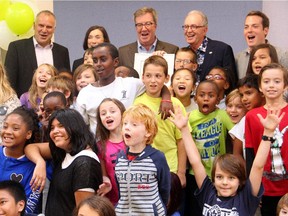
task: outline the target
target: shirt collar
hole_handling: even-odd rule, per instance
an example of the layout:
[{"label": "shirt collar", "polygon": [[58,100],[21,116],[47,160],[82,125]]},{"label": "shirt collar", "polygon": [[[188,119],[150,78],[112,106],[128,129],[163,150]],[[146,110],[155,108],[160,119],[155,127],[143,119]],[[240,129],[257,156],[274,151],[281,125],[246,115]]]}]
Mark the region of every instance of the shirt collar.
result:
[{"label": "shirt collar", "polygon": [[204,52],[205,54],[207,47],[208,43],[208,39],[205,35],[204,39],[201,44],[197,50],[197,51]]},{"label": "shirt collar", "polygon": [[156,48],[156,44],[158,40],[157,37],[151,46],[148,51],[146,49],[146,48],[141,45],[139,40],[137,40],[137,41],[138,53],[139,51],[139,50],[144,52],[154,52]]},{"label": "shirt collar", "polygon": [[[252,49],[250,51],[249,46],[245,51],[246,55],[250,55],[250,53]],[[269,43],[268,39],[265,39],[265,44],[269,44]]]},{"label": "shirt collar", "polygon": [[44,48],[48,48],[52,49],[53,47],[53,42],[52,42],[46,46],[44,47],[43,47],[39,44],[38,43],[35,38],[36,37],[33,37],[33,41],[35,49],[37,47]]}]

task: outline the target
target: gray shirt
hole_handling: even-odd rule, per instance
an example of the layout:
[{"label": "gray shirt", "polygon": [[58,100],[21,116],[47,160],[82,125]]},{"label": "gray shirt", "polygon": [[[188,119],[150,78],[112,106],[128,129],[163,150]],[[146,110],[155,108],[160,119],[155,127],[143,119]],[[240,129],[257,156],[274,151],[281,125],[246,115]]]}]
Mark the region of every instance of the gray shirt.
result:
[{"label": "gray shirt", "polygon": [[[239,79],[245,77],[248,65],[250,54],[250,52],[248,48],[238,53],[237,54],[235,57],[237,71]],[[275,47],[278,57],[279,63],[288,69],[288,51],[286,50],[282,50],[281,48],[277,47]]]}]

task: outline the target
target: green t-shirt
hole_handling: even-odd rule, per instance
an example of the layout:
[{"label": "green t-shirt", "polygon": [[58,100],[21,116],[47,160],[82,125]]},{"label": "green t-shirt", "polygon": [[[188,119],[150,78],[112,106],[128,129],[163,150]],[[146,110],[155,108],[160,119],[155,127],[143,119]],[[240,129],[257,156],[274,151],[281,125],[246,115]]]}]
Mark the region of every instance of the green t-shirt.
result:
[{"label": "green t-shirt", "polygon": [[[191,133],[196,145],[198,149],[204,166],[206,170],[207,175],[211,178],[211,172],[214,158],[219,154],[223,154],[226,153],[226,147],[225,142],[228,132],[234,125],[225,110],[218,109],[211,113],[207,115],[202,114],[198,109],[192,111],[189,116],[189,122],[192,129]],[[193,174],[191,167],[188,173]]]}]

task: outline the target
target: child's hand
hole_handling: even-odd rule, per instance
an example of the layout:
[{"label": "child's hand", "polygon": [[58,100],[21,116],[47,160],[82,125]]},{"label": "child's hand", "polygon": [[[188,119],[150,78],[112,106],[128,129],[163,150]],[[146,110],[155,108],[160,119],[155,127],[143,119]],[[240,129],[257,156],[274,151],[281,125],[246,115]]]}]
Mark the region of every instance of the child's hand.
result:
[{"label": "child's hand", "polygon": [[173,105],[171,101],[168,101],[162,100],[159,108],[159,113],[161,113],[161,119],[165,119],[164,120],[168,118],[169,116],[170,118],[170,111],[174,111],[174,109]]},{"label": "child's hand", "polygon": [[33,175],[30,182],[31,189],[34,191],[39,190],[40,192],[44,189],[46,178],[46,163],[44,160],[44,163],[37,163],[34,169]]},{"label": "child's hand", "polygon": [[284,112],[280,115],[281,110],[273,110],[268,107],[267,110],[267,115],[265,119],[263,118],[261,114],[257,114],[258,117],[265,130],[272,132],[274,132],[274,131],[281,121],[285,114],[285,112]]},{"label": "child's hand", "polygon": [[182,188],[185,188],[186,186],[186,177],[185,173],[181,173],[177,172],[177,174],[180,180]]},{"label": "child's hand", "polygon": [[163,50],[156,50],[158,51],[155,51],[151,54],[153,55],[155,55],[162,56],[163,58],[164,54],[168,54]]},{"label": "child's hand", "polygon": [[97,195],[102,196],[106,195],[107,193],[111,191],[112,187],[111,182],[109,178],[105,176],[103,176],[103,182],[100,186],[99,184],[99,189],[97,191]]},{"label": "child's hand", "polygon": [[183,130],[183,128],[188,126],[188,115],[190,114],[188,114],[185,116],[184,116],[180,107],[181,106],[177,106],[175,111],[175,115],[171,110],[170,113],[171,117],[168,118],[169,120],[175,124],[177,128],[181,130],[182,128]]},{"label": "child's hand", "polygon": [[41,121],[42,126],[46,129],[47,127],[48,129],[49,117],[47,118],[44,114],[43,117]]}]

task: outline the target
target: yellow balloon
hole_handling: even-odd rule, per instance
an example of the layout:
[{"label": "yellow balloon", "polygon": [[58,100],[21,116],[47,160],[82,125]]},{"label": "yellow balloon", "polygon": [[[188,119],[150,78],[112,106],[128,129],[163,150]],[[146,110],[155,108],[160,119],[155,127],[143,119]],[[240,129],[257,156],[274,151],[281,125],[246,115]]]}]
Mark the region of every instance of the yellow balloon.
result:
[{"label": "yellow balloon", "polygon": [[10,1],[8,0],[0,0],[0,21],[5,19],[5,16],[8,8],[10,4]]},{"label": "yellow balloon", "polygon": [[11,31],[18,35],[24,34],[25,33],[32,27],[34,20],[34,13],[31,7],[26,4],[19,2],[12,4],[7,8],[5,19],[8,26]]}]

